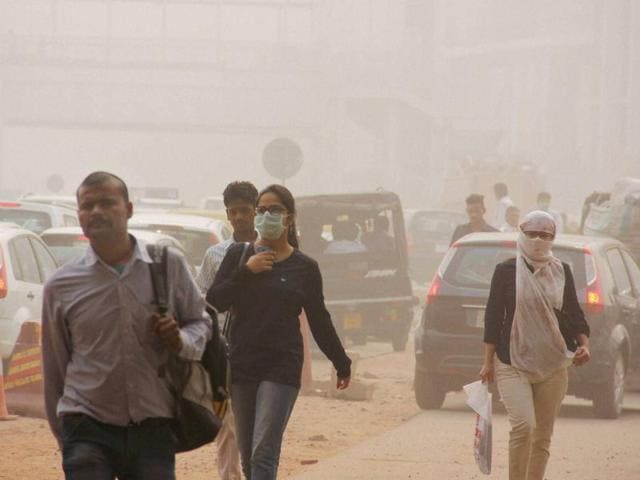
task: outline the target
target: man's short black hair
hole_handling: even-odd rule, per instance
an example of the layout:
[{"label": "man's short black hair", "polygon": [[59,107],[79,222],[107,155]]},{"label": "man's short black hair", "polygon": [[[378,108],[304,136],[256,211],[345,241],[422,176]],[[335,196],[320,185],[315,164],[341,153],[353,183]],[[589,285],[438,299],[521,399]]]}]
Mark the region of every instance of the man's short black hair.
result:
[{"label": "man's short black hair", "polygon": [[538,193],[537,200],[539,201],[543,200],[547,200],[550,201],[551,199],[551,194],[548,192],[543,192],[545,191]]},{"label": "man's short black hair", "polygon": [[255,205],[258,198],[258,192],[255,186],[251,182],[245,181],[236,181],[227,185],[223,193],[223,200],[225,207],[228,207],[231,202],[238,201],[243,201]]},{"label": "man's short black hair", "polygon": [[508,195],[508,188],[506,184],[501,182],[494,184],[494,190],[495,194],[501,198],[507,195]]},{"label": "man's short black hair", "polygon": [[478,204],[481,205],[484,209],[484,196],[479,194],[472,194],[467,197],[465,201],[467,205],[474,205]]},{"label": "man's short black hair", "polygon": [[115,182],[120,190],[125,202],[129,202],[129,196],[128,189],[124,181],[116,175],[105,171],[95,171],[87,176],[81,183],[76,192],[76,198],[78,199],[80,189],[84,187],[91,187],[110,182]]}]

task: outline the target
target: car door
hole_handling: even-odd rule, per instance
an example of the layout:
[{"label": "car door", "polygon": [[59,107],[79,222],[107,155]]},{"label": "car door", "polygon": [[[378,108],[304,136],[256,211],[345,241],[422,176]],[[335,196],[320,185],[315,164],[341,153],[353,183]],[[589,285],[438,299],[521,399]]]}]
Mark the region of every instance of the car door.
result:
[{"label": "car door", "polygon": [[30,241],[36,257],[40,273],[41,284],[44,284],[55,271],[58,267],[57,263],[55,259],[43,242],[35,238],[31,238]]},{"label": "car door", "polygon": [[613,297],[615,302],[617,317],[616,322],[624,325],[630,336],[637,327],[638,317],[638,301],[633,293],[631,280],[622,256],[622,251],[618,248],[613,248],[606,251],[607,260],[610,266],[613,277],[615,289],[613,291]]},{"label": "car door", "polygon": [[631,361],[635,367],[640,367],[640,268],[630,254],[626,251],[622,250],[621,252],[631,280],[632,290],[631,294],[635,299],[636,304],[634,313],[630,317],[629,332],[631,336],[632,348],[632,357]]},{"label": "car door", "polygon": [[40,317],[42,298],[42,284],[40,272],[33,248],[27,235],[18,236],[11,240],[9,246],[11,254],[11,263],[15,278],[11,287],[15,291],[16,307],[14,318],[14,331],[15,339],[23,322],[29,320],[39,321]]}]

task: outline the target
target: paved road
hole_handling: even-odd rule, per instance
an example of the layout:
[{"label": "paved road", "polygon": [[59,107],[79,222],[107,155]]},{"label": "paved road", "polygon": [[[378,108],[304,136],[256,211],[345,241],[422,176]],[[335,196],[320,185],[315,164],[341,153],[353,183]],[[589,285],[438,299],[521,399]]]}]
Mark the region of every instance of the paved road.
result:
[{"label": "paved road", "polygon": [[[463,393],[448,394],[443,410],[423,412],[395,429],[363,443],[344,453],[321,462],[303,473],[289,478],[293,480],[331,480],[460,479],[464,480],[486,478],[477,471],[472,455],[472,441],[474,416],[465,404]],[[592,418],[589,403],[569,397],[565,401],[552,444],[552,455],[547,474],[547,480],[640,480],[640,393],[627,394],[623,415],[617,420],[597,420]],[[494,413],[494,443],[493,472],[489,478],[506,479],[508,424],[503,410]]]}]

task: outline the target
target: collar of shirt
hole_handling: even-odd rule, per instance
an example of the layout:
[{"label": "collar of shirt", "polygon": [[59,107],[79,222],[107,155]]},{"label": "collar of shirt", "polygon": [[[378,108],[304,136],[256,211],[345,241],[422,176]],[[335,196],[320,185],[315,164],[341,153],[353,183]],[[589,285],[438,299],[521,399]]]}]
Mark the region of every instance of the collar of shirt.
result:
[{"label": "collar of shirt", "polygon": [[[146,248],[141,248],[141,244],[133,235],[129,234],[129,236],[133,243],[133,252],[129,260],[126,265],[132,264],[138,260],[144,261],[146,263],[152,263],[152,260]],[[98,262],[108,268],[113,270],[113,267],[104,262],[95,251],[91,245],[89,245],[86,250],[82,260],[85,265],[93,265]]]}]

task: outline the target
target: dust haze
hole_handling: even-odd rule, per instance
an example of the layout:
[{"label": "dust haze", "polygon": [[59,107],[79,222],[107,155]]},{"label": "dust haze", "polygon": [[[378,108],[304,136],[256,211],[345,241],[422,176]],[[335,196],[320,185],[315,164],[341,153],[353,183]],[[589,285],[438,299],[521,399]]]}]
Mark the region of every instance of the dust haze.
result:
[{"label": "dust haze", "polygon": [[60,174],[65,184],[55,193],[70,194],[86,174],[99,168],[119,174],[132,186],[177,187],[185,202],[196,205],[205,195],[218,195],[229,181],[246,178],[260,186],[282,180],[269,175],[262,164],[265,147],[276,138],[291,139],[302,151],[302,167],[285,182],[296,195],[386,189],[399,194],[406,208],[462,208],[465,195],[477,191],[493,202],[491,186],[499,180],[510,185],[512,197],[525,209],[533,205],[537,191],[548,190],[557,209],[577,217],[584,197],[594,190],[610,190],[616,178],[640,175],[640,3],[633,1],[413,0],[0,0],[0,188],[5,199],[27,192],[50,193],[47,179]]}]

